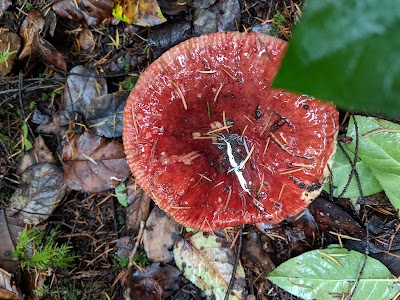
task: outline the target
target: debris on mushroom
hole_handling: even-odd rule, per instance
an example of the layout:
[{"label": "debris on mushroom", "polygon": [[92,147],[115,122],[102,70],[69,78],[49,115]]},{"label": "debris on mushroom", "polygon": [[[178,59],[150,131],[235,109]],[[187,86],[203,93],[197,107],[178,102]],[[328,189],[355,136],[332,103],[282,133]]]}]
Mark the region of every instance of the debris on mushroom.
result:
[{"label": "debris on mushroom", "polygon": [[149,66],[139,79],[128,99],[124,113],[123,141],[127,160],[137,181],[161,208],[181,224],[209,231],[225,227],[258,222],[276,223],[301,211],[320,193],[335,151],[335,142],[338,129],[338,112],[334,106],[311,97],[270,88],[284,53],[286,42],[276,38],[257,33],[220,32],[190,39],[172,48]]}]

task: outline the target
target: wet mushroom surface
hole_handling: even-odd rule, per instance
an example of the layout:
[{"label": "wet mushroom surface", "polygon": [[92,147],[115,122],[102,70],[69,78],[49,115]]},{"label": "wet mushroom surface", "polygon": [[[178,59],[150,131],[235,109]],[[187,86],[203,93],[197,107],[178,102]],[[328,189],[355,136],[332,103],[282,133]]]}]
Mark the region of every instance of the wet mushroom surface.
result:
[{"label": "wet mushroom surface", "polygon": [[271,84],[284,53],[286,42],[276,38],[257,33],[221,32],[190,39],[172,48],[151,64],[141,76],[129,97],[125,108],[123,139],[127,160],[137,181],[161,208],[182,224],[208,231],[224,227],[259,222],[276,223],[303,210],[321,191],[335,150],[335,141],[338,128],[338,112],[334,106],[307,96],[271,89]]}]

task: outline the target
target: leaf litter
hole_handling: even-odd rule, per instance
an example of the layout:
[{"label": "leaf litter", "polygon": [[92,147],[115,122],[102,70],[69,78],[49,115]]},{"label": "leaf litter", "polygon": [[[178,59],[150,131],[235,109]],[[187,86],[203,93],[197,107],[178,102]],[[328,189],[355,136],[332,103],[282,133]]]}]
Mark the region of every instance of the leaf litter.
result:
[{"label": "leaf litter", "polygon": [[[11,76],[0,78],[1,94],[0,149],[5,159],[0,161],[2,172],[0,182],[6,217],[1,219],[1,226],[8,226],[10,234],[3,230],[1,237],[9,245],[18,243],[15,238],[23,227],[18,219],[38,223],[49,231],[56,226],[62,228],[56,242],[71,244],[81,257],[69,276],[62,270],[49,270],[51,277],[41,276],[37,285],[31,285],[24,291],[49,285],[47,292],[58,293],[69,284],[77,287],[67,289],[71,295],[96,299],[107,296],[114,299],[121,299],[128,286],[142,298],[148,287],[154,288],[161,299],[206,299],[206,295],[186,279],[174,266],[180,257],[167,255],[168,263],[159,263],[163,256],[153,249],[170,252],[176,238],[175,247],[194,240],[201,235],[188,229],[160,230],[156,222],[163,224],[164,216],[147,218],[150,212],[157,216],[150,198],[135,183],[134,179],[123,182],[129,175],[129,169],[113,183],[103,178],[96,181],[93,171],[84,170],[104,163],[91,154],[98,150],[119,167],[123,166],[119,140],[120,112],[123,106],[124,92],[120,92],[121,80],[140,74],[150,61],[175,44],[211,27],[249,30],[253,27],[271,25],[278,11],[286,21],[275,33],[282,37],[298,17],[300,8],[297,1],[289,5],[273,1],[269,4],[253,1],[245,3],[242,11],[235,1],[220,3],[193,1],[174,3],[159,2],[163,13],[169,19],[166,23],[148,30],[135,25],[127,25],[112,18],[110,1],[55,1],[48,6],[32,1],[22,6],[3,0],[1,34],[18,31],[24,39],[24,50],[14,55],[30,54],[12,63]],[[386,198],[378,201],[374,196],[347,198],[332,198],[326,193],[321,195],[326,202],[315,202],[300,215],[277,226],[257,225],[243,228],[244,242],[239,265],[243,267],[246,275],[240,282],[246,281],[250,297],[258,298],[295,299],[265,279],[274,267],[296,255],[323,246],[340,242],[349,249],[365,252],[367,229],[371,241],[368,245],[371,255],[384,262],[395,276],[399,275],[397,255],[399,247],[397,214]],[[218,234],[219,243],[215,248],[229,254],[229,269],[237,246],[237,229],[226,229],[223,234]],[[128,257],[137,241],[138,245],[132,278],[119,260]],[[21,145],[21,110],[25,116],[26,132],[24,139],[33,141],[34,148],[26,154]],[[59,173],[66,173],[65,180],[80,191],[74,191],[70,186],[60,202],[51,193],[64,186]],[[124,209],[118,201],[114,186],[125,184],[128,207]],[[59,170],[50,180],[43,173],[43,163]],[[348,170],[354,166],[349,162],[346,176],[339,172],[332,180],[343,190],[343,183],[334,180],[349,177]],[[16,167],[23,157],[28,161],[20,178],[16,176]],[[139,233],[141,222],[146,222],[146,249]],[[353,177],[349,186],[350,191],[357,193],[358,185]],[[6,269],[20,282],[14,268],[16,261],[12,260],[12,268]],[[206,256],[198,260],[208,264],[215,259]],[[22,208],[12,210],[11,197]],[[350,148],[362,163],[362,153]],[[191,278],[199,269],[195,268],[185,276]],[[192,25],[194,20],[199,24],[208,24],[203,28]],[[40,135],[44,138],[47,149],[40,143]],[[42,212],[43,204],[52,210]],[[228,5],[233,15],[224,17],[228,11]],[[81,138],[89,144],[79,144]],[[368,216],[366,228],[363,217]],[[359,175],[368,174],[360,169]],[[375,124],[374,130],[383,126]],[[67,154],[63,157],[63,147]],[[192,280],[198,284],[202,280]]]}]

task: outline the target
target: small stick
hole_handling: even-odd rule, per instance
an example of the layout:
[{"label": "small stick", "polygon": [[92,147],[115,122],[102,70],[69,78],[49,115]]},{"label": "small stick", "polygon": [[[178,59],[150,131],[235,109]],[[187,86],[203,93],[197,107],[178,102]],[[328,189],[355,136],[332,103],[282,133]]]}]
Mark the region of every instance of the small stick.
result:
[{"label": "small stick", "polygon": [[225,72],[232,80],[237,81],[236,79],[228,70],[221,66],[221,68],[220,66],[221,70]]},{"label": "small stick", "polygon": [[260,136],[264,135],[263,134],[266,130],[271,120],[272,116],[273,113],[271,111],[271,114],[269,116],[264,128],[263,129],[260,133]]},{"label": "small stick", "polygon": [[240,225],[239,234],[239,240],[236,253],[235,260],[232,273],[232,276],[229,283],[227,291],[225,295],[224,300],[228,300],[230,294],[235,282],[237,269],[239,262],[240,255],[241,253],[242,243],[243,229],[243,225]]},{"label": "small stick", "polygon": [[285,187],[285,183],[284,183],[281,188],[278,199],[280,200],[283,193],[283,191]]},{"label": "small stick", "polygon": [[243,116],[251,123],[254,124],[254,122],[246,115]]},{"label": "small stick", "polygon": [[305,168],[304,167],[300,167],[300,168],[288,170],[280,172],[278,173],[281,175],[289,174],[305,170]]},{"label": "small stick", "polygon": [[213,189],[223,184],[225,182],[223,181],[220,182],[211,188]]},{"label": "small stick", "polygon": [[222,131],[226,129],[228,129],[234,126],[232,125],[228,125],[230,126],[226,126],[215,129],[210,131],[205,134],[208,135],[218,132]]},{"label": "small stick", "polygon": [[226,212],[227,208],[229,204],[232,192],[232,188],[230,187],[229,186],[229,191],[227,199],[224,207],[222,211],[222,212]]},{"label": "small stick", "polygon": [[216,70],[200,70],[197,72],[204,74],[212,74],[216,72]]},{"label": "small stick", "polygon": [[263,157],[265,155],[269,145],[270,141],[270,137],[268,137],[265,147],[263,153]]}]

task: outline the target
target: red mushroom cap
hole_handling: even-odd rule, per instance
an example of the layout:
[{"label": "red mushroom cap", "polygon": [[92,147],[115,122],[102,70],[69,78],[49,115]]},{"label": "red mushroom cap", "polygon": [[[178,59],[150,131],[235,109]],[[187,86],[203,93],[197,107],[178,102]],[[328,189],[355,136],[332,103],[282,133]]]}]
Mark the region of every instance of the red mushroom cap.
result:
[{"label": "red mushroom cap", "polygon": [[260,222],[276,223],[301,211],[321,192],[335,149],[335,141],[338,128],[338,113],[333,105],[321,102],[306,95],[299,95],[269,88],[280,64],[287,43],[276,38],[256,33],[223,32],[206,35],[188,40],[172,48],[151,64],[140,77],[129,97],[125,108],[123,138],[127,160],[138,183],[164,211],[175,218],[178,223],[208,231],[235,225]]}]

